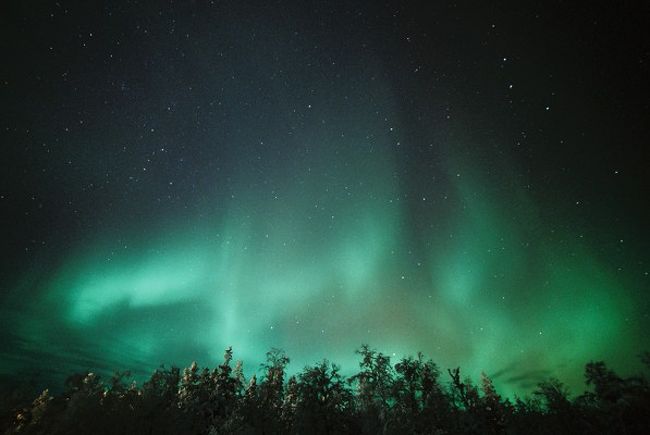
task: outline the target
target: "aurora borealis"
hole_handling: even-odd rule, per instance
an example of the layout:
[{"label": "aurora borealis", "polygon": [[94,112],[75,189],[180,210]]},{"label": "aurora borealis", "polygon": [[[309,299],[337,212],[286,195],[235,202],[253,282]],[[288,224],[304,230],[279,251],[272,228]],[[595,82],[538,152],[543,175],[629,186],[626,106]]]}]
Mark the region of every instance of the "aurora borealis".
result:
[{"label": "aurora borealis", "polygon": [[364,342],[397,358],[422,350],[443,368],[459,366],[475,379],[484,370],[505,393],[526,393],[538,380],[555,375],[572,387],[581,385],[585,362],[603,359],[624,374],[639,370],[635,355],[647,349],[650,323],[648,208],[648,36],[641,37],[644,14],[616,26],[634,11],[571,7],[558,2],[504,6],[328,5],[308,2],[268,3],[253,9],[234,2],[140,3],[95,7],[61,1],[35,8],[13,3],[0,18],[3,46],[2,87],[0,205],[3,211],[0,327],[0,372],[4,378],[18,375],[48,382],[76,370],[148,372],[162,363],[216,365],[229,344],[251,373],[271,346],[286,350],[295,369],[325,358],[356,369],[355,349]]}]

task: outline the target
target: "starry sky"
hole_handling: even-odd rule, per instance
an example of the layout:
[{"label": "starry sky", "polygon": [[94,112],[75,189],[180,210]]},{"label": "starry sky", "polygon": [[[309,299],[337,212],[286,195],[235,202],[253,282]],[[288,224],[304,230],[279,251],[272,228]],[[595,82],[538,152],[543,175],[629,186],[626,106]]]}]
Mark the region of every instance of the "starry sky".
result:
[{"label": "starry sky", "polygon": [[341,363],[344,372],[356,369],[355,349],[364,342],[396,358],[422,351],[444,369],[459,365],[474,378],[484,370],[505,394],[526,393],[541,379],[554,375],[578,391],[585,362],[603,359],[623,373],[638,372],[637,354],[649,349],[650,305],[650,179],[647,175],[650,158],[650,65],[649,6],[555,1],[483,2],[312,2],[164,1],[60,2],[3,2],[0,13],[0,144],[0,250],[0,379],[30,378],[42,383],[58,382],[73,371],[130,369],[144,375],[162,363],[216,365],[229,344],[251,374],[271,347],[283,348],[292,359],[291,371],[325,358]]}]

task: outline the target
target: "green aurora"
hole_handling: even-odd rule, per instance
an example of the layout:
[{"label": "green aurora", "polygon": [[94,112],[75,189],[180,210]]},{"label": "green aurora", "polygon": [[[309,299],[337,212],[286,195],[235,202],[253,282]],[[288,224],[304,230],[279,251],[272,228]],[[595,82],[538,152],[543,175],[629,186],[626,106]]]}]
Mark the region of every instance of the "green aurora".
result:
[{"label": "green aurora", "polygon": [[595,29],[611,12],[571,11],[564,2],[547,8],[518,2],[505,6],[427,2],[426,8],[401,2],[393,8],[378,2],[313,7],[309,1],[251,8],[240,2],[128,2],[119,7],[27,5],[15,1],[0,27],[7,54],[2,70],[3,98],[0,132],[5,151],[0,162],[0,206],[8,224],[0,227],[4,259],[0,268],[0,375],[55,387],[71,372],[131,370],[140,380],[161,364],[216,366],[229,345],[251,375],[272,346],[287,351],[293,371],[326,358],[341,365],[345,374],[358,368],[354,350],[365,343],[397,359],[421,351],[445,369],[458,366],[475,380],[484,370],[504,395],[529,393],[540,380],[553,376],[582,392],[584,363],[601,359],[623,376],[641,370],[636,355],[649,348],[648,248],[647,107],[647,49],[631,43],[634,28]]},{"label": "green aurora", "polygon": [[[444,367],[460,366],[475,379],[483,371],[493,376],[504,393],[525,393],[541,378],[556,374],[577,389],[582,382],[582,366],[590,359],[605,359],[626,372],[634,368],[635,332],[626,322],[634,312],[628,288],[591,253],[588,245],[580,236],[557,243],[544,236],[549,230],[522,189],[503,190],[480,178],[469,164],[448,164],[468,170],[447,174],[449,192],[437,197],[421,197],[419,202],[445,203],[444,213],[434,214],[423,236],[421,255],[409,249],[405,218],[407,211],[394,179],[391,154],[375,151],[371,160],[350,154],[343,160],[354,162],[329,175],[338,183],[334,188],[322,188],[322,180],[297,184],[290,173],[273,196],[240,189],[242,198],[225,213],[157,228],[123,245],[101,240],[81,247],[40,285],[45,289],[31,308],[44,313],[39,323],[35,314],[19,325],[22,335],[45,347],[65,349],[71,340],[94,353],[78,364],[84,368],[102,358],[136,370],[152,369],[160,363],[188,364],[194,358],[207,365],[216,365],[224,347],[232,345],[251,372],[269,347],[280,347],[292,356],[294,370],[327,356],[353,371],[356,358],[352,351],[362,343],[370,343],[396,359],[421,349]],[[315,156],[310,171],[323,171],[336,166],[324,156]],[[341,195],[355,195],[354,203],[340,201]],[[99,338],[93,349],[87,340]]]}]

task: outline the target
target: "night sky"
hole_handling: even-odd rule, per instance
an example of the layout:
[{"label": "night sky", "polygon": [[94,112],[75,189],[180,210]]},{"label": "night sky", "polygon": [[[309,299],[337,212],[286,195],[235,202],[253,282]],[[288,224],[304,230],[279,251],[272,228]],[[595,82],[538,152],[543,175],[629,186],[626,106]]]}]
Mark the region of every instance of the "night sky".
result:
[{"label": "night sky", "polygon": [[197,1],[35,2],[14,0],[0,6],[0,250],[0,378],[52,383],[75,371],[128,369],[142,375],[163,364],[216,366],[228,344],[251,374],[271,347],[283,348],[292,359],[291,371],[325,358],[341,363],[344,372],[356,370],[357,347],[365,342],[397,359],[421,350],[444,369],[458,365],[475,378],[484,370],[504,394],[525,393],[540,380],[555,375],[577,391],[582,384],[584,363],[602,359],[626,375],[638,371],[637,354],[650,349],[650,175],[650,8],[647,3],[543,1],[493,2],[285,2]]}]

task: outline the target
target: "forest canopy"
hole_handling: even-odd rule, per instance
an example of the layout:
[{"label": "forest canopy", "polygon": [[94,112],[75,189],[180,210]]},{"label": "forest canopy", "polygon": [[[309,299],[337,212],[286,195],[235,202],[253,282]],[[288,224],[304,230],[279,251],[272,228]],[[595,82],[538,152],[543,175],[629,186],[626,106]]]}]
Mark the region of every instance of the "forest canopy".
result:
[{"label": "forest canopy", "polygon": [[[645,375],[622,378],[601,361],[586,363],[584,376],[587,390],[579,394],[571,394],[560,380],[552,378],[540,382],[530,397],[503,398],[485,372],[477,381],[464,376],[460,368],[441,370],[437,364],[420,353],[413,357],[405,357],[393,365],[388,355],[364,345],[357,350],[360,359],[358,372],[348,377],[341,374],[339,366],[326,360],[306,367],[297,375],[287,376],[288,355],[278,349],[269,350],[257,373],[246,379],[241,361],[233,362],[233,350],[229,347],[225,351],[223,362],[215,368],[200,368],[195,362],[185,369],[160,367],[141,386],[136,383],[128,372],[116,373],[105,380],[91,371],[68,376],[61,394],[53,394],[47,389],[31,401],[16,394],[3,396],[2,426],[4,434],[113,434],[136,433],[167,434],[272,434],[278,433],[341,434],[435,434],[458,433],[494,434],[501,433],[608,433],[643,434],[650,430],[650,383]],[[646,367],[650,367],[650,353],[646,352],[640,356]]]}]

